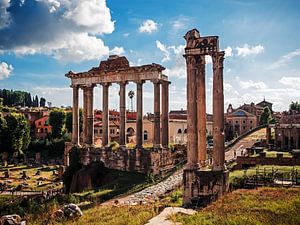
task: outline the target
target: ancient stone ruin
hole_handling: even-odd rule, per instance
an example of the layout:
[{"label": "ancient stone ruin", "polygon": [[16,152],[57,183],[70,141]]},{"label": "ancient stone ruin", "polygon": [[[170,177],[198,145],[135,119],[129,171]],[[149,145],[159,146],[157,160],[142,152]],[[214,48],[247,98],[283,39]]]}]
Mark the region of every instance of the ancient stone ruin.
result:
[{"label": "ancient stone ruin", "polygon": [[[99,67],[95,67],[86,72],[76,73],[71,71],[65,75],[71,79],[71,86],[73,90],[73,102],[72,143],[67,143],[65,149],[65,165],[69,164],[68,158],[70,150],[75,146],[81,148],[81,161],[85,166],[93,162],[103,162],[106,167],[111,168],[124,170],[158,174],[161,168],[172,165],[172,159],[170,151],[168,150],[169,140],[169,120],[168,116],[169,106],[169,82],[167,77],[162,72],[165,68],[160,65],[156,64],[137,66],[130,66],[127,58],[114,55],[103,61],[101,61]],[[154,88],[154,134],[153,147],[151,151],[143,149],[143,84],[147,81],[153,82]],[[119,138],[120,149],[114,153],[109,147],[109,88],[112,83],[116,83],[120,85],[119,98],[120,115]],[[136,105],[137,116],[136,121],[136,146],[134,150],[130,150],[126,148],[126,132],[125,128],[126,120],[126,86],[128,82],[132,82],[136,83],[137,100]],[[94,126],[93,89],[98,85],[102,86],[103,95],[102,100],[102,147],[95,147],[94,142]],[[79,132],[79,89],[83,89],[83,134],[81,139]]]},{"label": "ancient stone ruin", "polygon": [[[201,37],[198,30],[194,29],[187,32],[184,37],[186,41],[185,55],[187,70],[187,110],[188,114],[187,121],[188,126],[187,157],[187,166],[184,172],[184,205],[204,206],[215,200],[221,196],[228,190],[228,171],[225,170],[224,163],[225,156],[224,147],[224,107],[223,84],[223,63],[225,52],[219,50],[219,41],[218,36]],[[211,56],[213,63],[213,156],[211,169],[208,169],[206,152],[206,119],[205,76],[205,55]]]}]

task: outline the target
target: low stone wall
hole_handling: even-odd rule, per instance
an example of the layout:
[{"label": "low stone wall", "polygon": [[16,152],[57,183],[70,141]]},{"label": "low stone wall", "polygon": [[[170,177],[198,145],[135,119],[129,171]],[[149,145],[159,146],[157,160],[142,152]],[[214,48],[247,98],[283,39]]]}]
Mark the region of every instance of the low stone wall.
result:
[{"label": "low stone wall", "polygon": [[277,157],[266,157],[263,155],[256,157],[246,157],[238,156],[236,161],[237,163],[236,169],[241,169],[252,166],[259,165],[272,165],[289,166],[293,166],[300,165],[300,159],[298,158],[287,158],[281,157],[283,156],[279,154]]},{"label": "low stone wall", "polygon": [[160,174],[160,171],[173,166],[173,159],[172,155],[171,150],[163,148],[164,149],[134,149],[120,148],[114,151],[110,148],[81,148],[81,161],[85,166],[93,162],[103,162],[105,166],[112,169],[116,169],[126,171],[132,171],[148,174],[146,173],[151,173],[155,175]]}]

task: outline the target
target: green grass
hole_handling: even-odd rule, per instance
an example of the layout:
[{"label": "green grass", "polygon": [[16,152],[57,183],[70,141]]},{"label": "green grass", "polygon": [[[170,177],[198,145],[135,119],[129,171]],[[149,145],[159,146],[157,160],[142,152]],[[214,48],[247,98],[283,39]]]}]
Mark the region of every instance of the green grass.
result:
[{"label": "green grass", "polygon": [[215,224],[224,225],[252,225],[256,224],[273,225],[279,224],[284,225],[295,225],[300,224],[300,217],[299,213],[300,209],[300,188],[280,189],[282,188],[261,188],[257,190],[238,190],[228,194],[216,202],[195,214],[190,216],[179,214],[173,216],[170,218],[174,221],[180,222],[184,225],[211,225]]},{"label": "green grass", "polygon": [[[291,158],[294,156],[288,152],[280,151],[274,151],[264,150],[265,154],[266,152],[266,157],[272,158],[276,158],[277,157],[277,153],[282,153],[284,158]],[[250,156],[252,157],[259,157],[259,154],[254,154],[252,155]]]}]

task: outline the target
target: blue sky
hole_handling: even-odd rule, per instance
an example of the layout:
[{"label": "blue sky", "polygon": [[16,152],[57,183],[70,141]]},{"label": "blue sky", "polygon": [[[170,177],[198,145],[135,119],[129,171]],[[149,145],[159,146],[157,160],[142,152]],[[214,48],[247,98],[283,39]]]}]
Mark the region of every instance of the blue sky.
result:
[{"label": "blue sky", "polygon": [[[20,0],[0,0],[0,88],[23,90],[45,97],[55,105],[71,105],[71,91],[69,87],[70,81],[63,75],[70,70],[84,71],[98,65],[100,60],[106,59],[110,53],[125,55],[133,66],[156,62],[167,68],[165,72],[172,83],[170,89],[170,109],[186,108],[186,82],[185,63],[182,56],[185,44],[183,36],[190,29],[197,28],[203,36],[210,35],[219,35],[221,48],[226,51],[224,66],[225,109],[230,102],[235,108],[244,103],[258,102],[265,98],[274,103],[274,109],[278,111],[286,110],[291,101],[300,101],[300,0],[220,0],[216,1],[204,0],[142,0]],[[153,86],[146,82],[144,90],[144,112],[153,111]],[[207,110],[211,113],[212,71],[211,60],[207,57]],[[118,109],[118,85],[113,85],[110,89],[110,107]],[[95,108],[101,108],[101,90],[98,86],[95,90]],[[126,91],[135,90],[135,85],[129,84]],[[128,99],[128,108],[132,108]]]}]

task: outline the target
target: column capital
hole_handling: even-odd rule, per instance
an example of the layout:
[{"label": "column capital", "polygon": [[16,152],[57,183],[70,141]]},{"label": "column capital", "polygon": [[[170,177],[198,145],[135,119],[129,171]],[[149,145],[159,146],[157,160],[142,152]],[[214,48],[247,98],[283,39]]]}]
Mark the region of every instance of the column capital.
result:
[{"label": "column capital", "polygon": [[223,63],[225,56],[224,58],[225,54],[225,51],[220,51],[222,52],[217,52],[213,54],[212,54],[211,58],[212,57],[213,64],[213,68],[216,68],[223,67]]},{"label": "column capital", "polygon": [[104,88],[104,86],[107,87],[111,86],[112,84],[109,82],[105,82],[107,83],[100,83],[100,86],[101,84]]},{"label": "column capital", "polygon": [[134,83],[138,84],[142,84],[141,85],[145,83],[145,80],[136,80],[138,81],[134,81]]},{"label": "column capital", "polygon": [[193,55],[184,55],[184,56],[186,59],[186,64],[189,65],[195,65],[196,63],[196,57]]},{"label": "column capital", "polygon": [[124,86],[128,84],[128,81],[121,81],[117,83],[121,86]]},{"label": "column capital", "polygon": [[171,83],[171,81],[161,81],[162,85],[170,85]]},{"label": "column capital", "polygon": [[203,55],[199,55],[195,57],[195,62],[197,66],[205,65],[206,63],[205,56]]},{"label": "column capital", "polygon": [[154,79],[150,81],[154,84],[161,84],[163,82],[159,79]]}]

